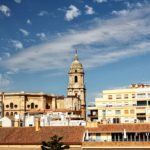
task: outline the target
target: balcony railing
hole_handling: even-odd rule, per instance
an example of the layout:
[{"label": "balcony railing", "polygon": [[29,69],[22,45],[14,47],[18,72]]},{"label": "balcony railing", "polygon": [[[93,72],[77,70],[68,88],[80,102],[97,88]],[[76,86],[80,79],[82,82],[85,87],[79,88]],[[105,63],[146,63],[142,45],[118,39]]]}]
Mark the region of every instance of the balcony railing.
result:
[{"label": "balcony railing", "polygon": [[96,105],[94,104],[89,104],[88,107],[96,107]]},{"label": "balcony railing", "polygon": [[98,118],[98,114],[94,115],[88,114],[88,117],[93,118]]}]

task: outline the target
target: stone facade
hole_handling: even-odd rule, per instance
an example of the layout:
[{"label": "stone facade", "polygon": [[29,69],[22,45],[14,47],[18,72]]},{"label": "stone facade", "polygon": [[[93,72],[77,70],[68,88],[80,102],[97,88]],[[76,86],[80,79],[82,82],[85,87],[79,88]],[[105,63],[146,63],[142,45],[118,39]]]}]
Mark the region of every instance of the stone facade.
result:
[{"label": "stone facade", "polygon": [[79,59],[77,55],[77,54],[76,52],[74,59],[74,60],[71,65],[70,68],[69,75],[68,90],[68,96],[76,96],[80,98],[81,100],[81,108],[82,116],[85,120],[86,116],[86,90],[84,82],[84,70],[82,65],[79,61]]},{"label": "stone facade", "polygon": [[84,73],[82,64],[79,62],[77,54],[76,53],[74,60],[71,65],[69,73],[68,93],[66,97],[64,96],[54,95],[42,93],[34,93],[18,92],[14,93],[2,92],[0,94],[0,117],[5,116],[13,116],[16,114],[23,115],[27,112],[29,112],[35,110],[43,110],[47,109],[52,111],[55,110],[62,110],[64,109],[70,111],[70,110],[76,114],[81,116],[81,118],[85,119],[86,114],[85,109],[85,92],[84,77]]}]

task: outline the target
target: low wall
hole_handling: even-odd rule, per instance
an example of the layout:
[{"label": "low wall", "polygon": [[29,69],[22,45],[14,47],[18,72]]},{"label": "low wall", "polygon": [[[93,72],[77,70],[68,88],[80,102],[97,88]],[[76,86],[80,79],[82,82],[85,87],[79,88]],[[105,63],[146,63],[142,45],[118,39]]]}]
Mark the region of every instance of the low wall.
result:
[{"label": "low wall", "polygon": [[[41,146],[39,145],[0,145],[0,150],[41,150]],[[71,145],[69,150],[81,150],[81,146],[79,145]]]}]

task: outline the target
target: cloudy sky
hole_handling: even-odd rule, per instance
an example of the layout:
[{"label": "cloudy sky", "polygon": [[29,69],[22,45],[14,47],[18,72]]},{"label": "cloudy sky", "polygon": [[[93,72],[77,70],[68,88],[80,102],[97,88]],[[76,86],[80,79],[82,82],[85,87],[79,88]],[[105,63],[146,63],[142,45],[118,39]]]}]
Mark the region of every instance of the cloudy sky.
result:
[{"label": "cloudy sky", "polygon": [[73,59],[75,49],[77,49],[80,60],[83,64],[85,72],[85,80],[87,91],[87,100],[91,101],[104,89],[114,88],[127,86],[133,83],[150,83],[150,0],[0,0],[0,91],[12,91],[41,92],[60,94],[66,95],[69,67]]}]

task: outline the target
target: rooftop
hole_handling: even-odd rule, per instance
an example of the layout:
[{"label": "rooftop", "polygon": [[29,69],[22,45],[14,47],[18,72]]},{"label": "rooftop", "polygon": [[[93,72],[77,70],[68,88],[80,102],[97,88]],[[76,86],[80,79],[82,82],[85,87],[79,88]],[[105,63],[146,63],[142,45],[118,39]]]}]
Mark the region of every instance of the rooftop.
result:
[{"label": "rooftop", "polygon": [[145,123],[141,124],[143,123],[138,124],[138,123],[135,124],[101,124],[96,127],[86,127],[86,130],[87,128],[89,132],[95,132],[95,133],[97,132],[101,133],[103,132],[108,133],[123,132],[125,128],[126,132],[150,132],[150,125],[148,122],[147,124]]},{"label": "rooftop", "polygon": [[39,131],[35,131],[35,127],[22,127],[4,128],[0,128],[0,145],[7,145],[5,144],[12,145],[18,144],[21,145],[40,145],[42,141],[48,141],[49,139],[49,137],[56,135],[63,137],[63,138],[62,142],[72,145],[77,145],[82,143],[82,139],[84,130],[84,127],[78,126],[64,126],[54,127],[50,126],[52,127],[41,127]]}]

